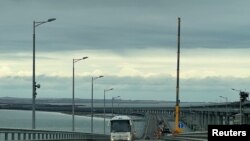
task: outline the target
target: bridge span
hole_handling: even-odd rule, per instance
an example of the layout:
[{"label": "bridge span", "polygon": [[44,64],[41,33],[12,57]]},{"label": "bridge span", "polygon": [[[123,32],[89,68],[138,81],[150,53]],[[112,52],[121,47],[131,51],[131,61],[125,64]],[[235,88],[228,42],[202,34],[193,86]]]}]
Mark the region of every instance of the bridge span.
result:
[{"label": "bridge span", "polygon": [[[243,103],[242,107],[242,111],[240,113],[240,103],[238,102],[224,103],[210,103],[199,105],[192,106],[192,105],[180,107],[180,120],[185,123],[188,127],[194,131],[206,131],[209,124],[210,125],[223,125],[246,124],[250,124],[250,102],[248,101],[247,101]],[[144,106],[146,107],[114,107],[113,110],[115,114],[125,114],[130,115],[128,114],[144,115],[148,113],[155,114],[164,114],[172,118],[175,116],[175,107],[148,107]],[[95,107],[95,111],[98,112],[102,112],[102,108],[100,107]],[[110,106],[107,111],[112,109]]]},{"label": "bridge span", "polygon": [[[32,141],[36,140],[43,141],[109,141],[110,139],[109,135],[98,134],[94,134],[78,132],[55,131],[41,130],[18,129],[1,128],[0,129],[0,140],[3,141]],[[138,137],[138,135],[135,141],[140,141],[149,140],[154,141],[159,140],[157,141],[164,140],[182,140],[188,135],[180,137],[172,136],[171,130],[172,132],[174,125],[172,117],[168,115],[159,113],[149,113],[145,114],[145,125],[144,132],[143,136]],[[190,132],[191,130],[186,126],[185,126],[183,131],[186,132]],[[163,132],[163,129],[169,129],[169,132]],[[204,132],[202,137],[206,140],[206,136],[204,136]]]},{"label": "bridge span", "polygon": [[[173,121],[175,115],[174,111],[174,107],[115,107],[111,109],[111,107],[107,107],[107,113],[109,110],[114,112],[113,114],[142,115],[144,116],[145,122],[144,135],[138,138],[138,140],[183,140],[183,138],[190,138],[194,136],[201,140],[206,140],[207,134],[207,129],[208,125],[212,125],[239,124],[239,117],[242,118],[242,124],[250,124],[250,103],[248,102],[244,103],[242,110],[242,115],[239,116],[239,103],[235,102],[233,103],[221,103],[190,106],[181,107],[180,118],[181,122],[185,125],[183,134],[177,137],[175,136],[171,136],[171,133],[163,134],[161,126],[168,128],[171,132],[173,131],[174,119]],[[108,135],[97,134],[93,134],[77,132],[50,131],[40,130],[14,129],[0,128],[0,138],[5,141],[28,140],[76,140],[110,140]],[[95,113],[103,113],[103,108],[101,107],[95,107]],[[88,106],[80,109],[79,106],[77,110],[87,111],[89,110]]]}]

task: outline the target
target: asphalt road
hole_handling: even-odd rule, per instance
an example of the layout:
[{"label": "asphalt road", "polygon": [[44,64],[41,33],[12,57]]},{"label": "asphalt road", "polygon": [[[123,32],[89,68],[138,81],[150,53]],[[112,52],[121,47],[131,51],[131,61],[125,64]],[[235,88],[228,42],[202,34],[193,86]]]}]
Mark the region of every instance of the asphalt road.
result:
[{"label": "asphalt road", "polygon": [[164,135],[161,132],[162,126],[165,125],[165,126],[168,125],[164,122],[166,122],[165,118],[167,117],[161,114],[148,114],[146,117],[146,124],[144,132],[143,139],[137,140],[140,141],[146,140],[149,141],[147,140],[153,141],[160,140],[160,138]]}]

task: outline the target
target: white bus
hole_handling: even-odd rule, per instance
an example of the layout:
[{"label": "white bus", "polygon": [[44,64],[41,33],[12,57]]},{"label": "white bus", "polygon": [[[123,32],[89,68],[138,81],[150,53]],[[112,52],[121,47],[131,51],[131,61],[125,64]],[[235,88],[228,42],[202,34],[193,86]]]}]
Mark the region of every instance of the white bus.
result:
[{"label": "white bus", "polygon": [[131,118],[127,116],[114,116],[110,121],[110,131],[111,135],[110,137],[111,141],[121,140],[126,141],[133,141],[135,136],[135,133],[134,126],[133,122]]}]

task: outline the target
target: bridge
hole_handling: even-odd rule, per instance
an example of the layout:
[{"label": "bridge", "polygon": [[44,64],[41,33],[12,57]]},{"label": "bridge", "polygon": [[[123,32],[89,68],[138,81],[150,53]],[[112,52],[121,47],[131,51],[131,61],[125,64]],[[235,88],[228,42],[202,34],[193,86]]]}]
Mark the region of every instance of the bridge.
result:
[{"label": "bridge", "polygon": [[[250,102],[248,101],[247,101],[242,104],[242,112],[240,112],[240,102],[222,103],[210,103],[193,106],[192,105],[186,106],[181,107],[181,120],[191,128],[192,130],[197,131],[203,131],[207,130],[208,125],[220,125],[245,124],[249,124],[250,122]],[[112,112],[112,109],[113,110],[115,114],[140,115],[144,115],[148,113],[155,114],[165,114],[170,117],[173,118],[175,114],[175,110],[174,106],[172,107],[150,107],[144,106],[142,107],[107,107],[107,111]],[[95,107],[94,110],[101,113],[104,109],[101,107]],[[90,109],[87,107],[84,108],[87,112]]]},{"label": "bridge", "polygon": [[[171,136],[171,133],[164,134],[160,128],[160,124],[165,126],[166,128],[170,129],[170,132],[174,130],[174,121],[175,111],[174,107],[149,107],[145,106],[141,107],[127,107],[123,106],[117,107],[106,107],[106,112],[108,113],[115,112],[112,114],[116,114],[139,115],[144,116],[145,126],[144,133],[141,137],[137,137],[137,140],[153,139],[154,140],[207,140],[207,129],[208,125],[213,125],[240,124],[240,118],[243,125],[244,124],[250,124],[250,101],[245,101],[242,106],[242,112],[239,111],[240,102],[222,103],[209,103],[200,105],[192,106],[181,106],[180,120],[185,126],[182,134],[175,136]],[[0,140],[8,141],[25,140],[58,140],[56,141],[65,140],[81,141],[88,140],[110,140],[108,135],[77,132],[56,131],[40,130],[16,129],[0,128]],[[88,112],[90,109],[90,107],[79,107],[75,108],[77,112]],[[94,107],[95,113],[103,113],[103,107]],[[11,108],[10,106],[5,105],[6,107]],[[12,105],[12,108],[15,108],[15,105]],[[41,110],[38,105],[38,110]],[[57,109],[61,110],[58,106]],[[243,113],[241,115],[238,113]],[[44,106],[40,106],[40,108]],[[4,108],[3,106],[0,108]]]},{"label": "bridge", "polygon": [[[55,141],[61,141],[65,140],[72,141],[109,141],[110,139],[111,138],[107,135],[99,134],[94,134],[78,132],[55,131],[43,130],[17,129],[1,128],[0,129],[0,140],[7,141],[31,141],[35,140],[44,141],[48,140]],[[180,140],[187,139],[186,136],[187,138],[196,140],[198,137],[200,141],[201,139],[206,140],[207,136],[206,137],[207,132],[194,132],[183,134],[177,137],[178,136],[166,136],[171,134],[170,132],[167,134],[162,133],[162,129],[160,125],[163,125],[171,130],[173,130],[173,121],[169,118],[172,118],[165,114],[155,113],[147,113],[145,116],[145,124],[144,133],[142,136],[138,136],[137,135],[136,140],[140,141],[149,140]]]}]

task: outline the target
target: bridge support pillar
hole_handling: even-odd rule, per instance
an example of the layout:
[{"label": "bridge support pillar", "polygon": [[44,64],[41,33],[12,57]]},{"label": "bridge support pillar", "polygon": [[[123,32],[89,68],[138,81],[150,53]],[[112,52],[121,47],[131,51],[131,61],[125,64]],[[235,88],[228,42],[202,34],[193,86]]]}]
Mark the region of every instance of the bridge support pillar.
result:
[{"label": "bridge support pillar", "polygon": [[206,112],[204,112],[204,130],[207,130],[208,124],[208,113]]},{"label": "bridge support pillar", "polygon": [[201,130],[204,130],[205,122],[205,116],[204,112],[201,112]]},{"label": "bridge support pillar", "polygon": [[202,113],[202,120],[203,118],[202,126],[202,130],[206,130],[207,126],[207,115],[205,111],[203,112]]},{"label": "bridge support pillar", "polygon": [[198,124],[199,129],[197,130],[201,130],[202,128],[202,121],[203,123],[202,118],[202,113],[200,112],[198,112],[198,119],[197,120],[199,121]]},{"label": "bridge support pillar", "polygon": [[210,117],[210,123],[211,125],[214,124],[214,116],[212,112],[209,117]]},{"label": "bridge support pillar", "polygon": [[8,133],[5,133],[5,140],[8,140]]},{"label": "bridge support pillar", "polygon": [[219,114],[217,114],[218,120],[218,125],[223,125],[223,114],[222,116],[219,112]]},{"label": "bridge support pillar", "polygon": [[15,133],[11,133],[11,139],[14,140],[15,140]]},{"label": "bridge support pillar", "polygon": [[218,125],[219,122],[218,115],[219,114],[215,113],[213,121],[214,125]]},{"label": "bridge support pillar", "polygon": [[23,133],[23,139],[26,140],[26,133]]},{"label": "bridge support pillar", "polygon": [[242,124],[249,124],[250,122],[250,114],[243,114],[243,119],[242,117],[243,121],[242,119]]}]

